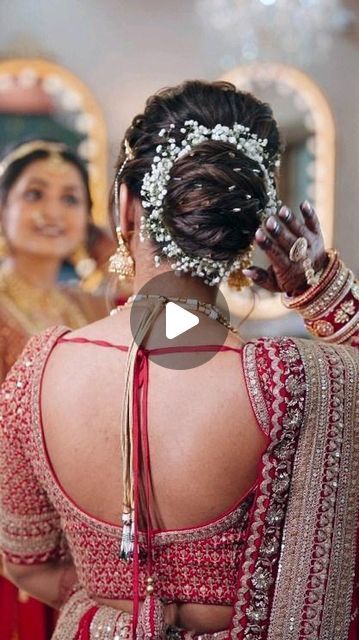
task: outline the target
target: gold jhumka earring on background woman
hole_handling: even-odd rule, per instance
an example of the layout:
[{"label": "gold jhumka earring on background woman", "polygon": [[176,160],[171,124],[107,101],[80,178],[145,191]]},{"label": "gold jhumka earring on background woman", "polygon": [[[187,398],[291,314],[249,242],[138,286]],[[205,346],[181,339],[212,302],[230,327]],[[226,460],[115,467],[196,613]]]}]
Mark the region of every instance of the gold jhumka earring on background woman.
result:
[{"label": "gold jhumka earring on background woman", "polygon": [[81,244],[71,256],[70,261],[74,268],[77,275],[80,279],[80,285],[83,290],[90,293],[96,292],[100,287],[104,279],[105,274],[102,270],[98,268],[97,264],[94,258],[91,258],[84,244]]},{"label": "gold jhumka earring on background woman", "polygon": [[0,224],[0,263],[8,254],[8,245]]}]

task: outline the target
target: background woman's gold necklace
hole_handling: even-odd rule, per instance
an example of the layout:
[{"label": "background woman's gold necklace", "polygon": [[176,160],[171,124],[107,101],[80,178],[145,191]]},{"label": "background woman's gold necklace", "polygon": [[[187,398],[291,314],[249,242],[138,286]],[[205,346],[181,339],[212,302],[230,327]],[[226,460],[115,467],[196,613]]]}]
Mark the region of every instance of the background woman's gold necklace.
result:
[{"label": "background woman's gold necklace", "polygon": [[65,292],[60,291],[56,286],[46,291],[28,283],[20,276],[14,272],[0,269],[0,291],[1,301],[29,333],[36,333],[56,324],[64,324],[72,328],[78,328],[86,324],[86,318],[78,307]]}]

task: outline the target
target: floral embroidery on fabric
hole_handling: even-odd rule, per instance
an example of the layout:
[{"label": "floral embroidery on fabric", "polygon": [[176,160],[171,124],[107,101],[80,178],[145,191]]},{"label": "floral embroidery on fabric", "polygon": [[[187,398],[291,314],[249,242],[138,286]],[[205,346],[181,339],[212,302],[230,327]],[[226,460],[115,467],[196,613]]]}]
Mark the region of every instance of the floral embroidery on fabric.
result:
[{"label": "floral embroidery on fabric", "polygon": [[0,498],[0,546],[9,560],[14,563],[30,564],[64,557],[68,552],[61,530],[59,515],[49,501],[46,491],[39,486],[37,479],[24,457],[35,457],[29,436],[32,427],[30,410],[32,373],[37,359],[41,354],[44,342],[59,334],[59,330],[50,329],[40,336],[32,337],[21,358],[10,372],[0,391],[1,414],[0,419],[0,468],[2,492]]},{"label": "floral embroidery on fabric", "polygon": [[355,539],[359,491],[358,483],[359,435],[359,395],[357,385],[359,364],[357,354],[352,350],[311,343],[303,340],[297,342],[308,381],[304,420],[305,428],[300,432],[292,477],[292,486],[287,509],[280,563],[267,640],[312,640],[357,637],[349,632],[355,565]]},{"label": "floral embroidery on fabric", "polygon": [[339,324],[343,324],[349,320],[351,316],[355,314],[355,307],[354,302],[355,301],[351,300],[350,301],[344,302],[335,313],[334,318],[335,322]]},{"label": "floral embroidery on fabric", "polygon": [[[239,579],[235,613],[232,623],[231,636],[232,640],[264,640],[267,633],[273,587],[278,569],[278,554],[280,549],[282,529],[290,485],[290,480],[298,432],[302,422],[306,388],[303,365],[294,341],[287,339],[274,340],[264,339],[245,347],[244,358],[245,369],[253,366],[253,362],[261,363],[266,372],[270,371],[272,384],[268,385],[268,375],[262,387],[262,370],[258,371],[257,397],[262,397],[270,417],[270,443],[262,459],[262,473],[250,518],[250,527],[245,549],[242,568]],[[247,380],[253,380],[248,370]]]}]

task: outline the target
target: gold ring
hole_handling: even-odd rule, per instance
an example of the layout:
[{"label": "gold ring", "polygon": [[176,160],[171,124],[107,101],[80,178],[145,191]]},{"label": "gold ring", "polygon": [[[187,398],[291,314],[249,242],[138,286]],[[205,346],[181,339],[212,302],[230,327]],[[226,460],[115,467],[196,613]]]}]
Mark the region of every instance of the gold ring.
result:
[{"label": "gold ring", "polygon": [[307,257],[308,242],[305,237],[299,237],[294,243],[291,248],[289,252],[289,259],[295,263],[299,262]]}]

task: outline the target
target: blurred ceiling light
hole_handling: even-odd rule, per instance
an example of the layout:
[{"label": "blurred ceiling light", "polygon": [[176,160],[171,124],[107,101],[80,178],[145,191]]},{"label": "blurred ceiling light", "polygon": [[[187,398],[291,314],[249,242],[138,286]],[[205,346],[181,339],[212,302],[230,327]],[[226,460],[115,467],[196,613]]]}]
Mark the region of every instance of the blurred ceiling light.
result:
[{"label": "blurred ceiling light", "polygon": [[345,31],[355,20],[354,13],[345,8],[340,0],[196,0],[197,11],[203,25],[208,24],[219,32],[224,38],[225,46],[223,53],[222,67],[227,68],[227,59],[235,57],[236,62],[271,61],[283,62],[305,67],[321,61],[328,52],[335,34]]}]

